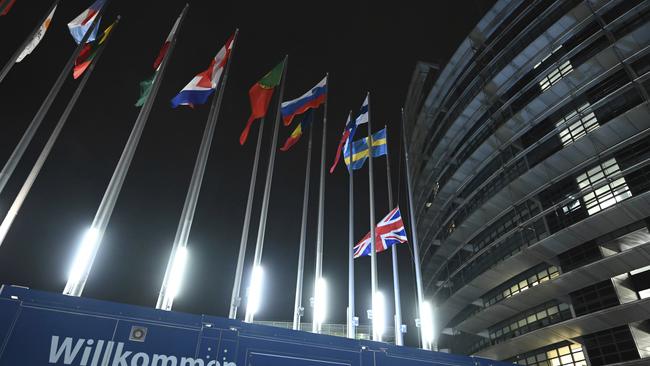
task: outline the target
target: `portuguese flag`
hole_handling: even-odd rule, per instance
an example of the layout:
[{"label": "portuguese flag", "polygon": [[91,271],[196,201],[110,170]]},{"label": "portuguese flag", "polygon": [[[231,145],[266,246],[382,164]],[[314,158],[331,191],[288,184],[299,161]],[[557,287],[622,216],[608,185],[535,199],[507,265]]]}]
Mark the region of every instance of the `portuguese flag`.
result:
[{"label": "portuguese flag", "polygon": [[242,145],[246,142],[251,126],[255,119],[261,118],[265,116],[271,99],[272,99],[274,88],[280,83],[284,66],[284,61],[283,61],[266,74],[263,78],[251,87],[249,91],[249,97],[250,99],[252,112],[243,131],[240,136],[240,144]]}]

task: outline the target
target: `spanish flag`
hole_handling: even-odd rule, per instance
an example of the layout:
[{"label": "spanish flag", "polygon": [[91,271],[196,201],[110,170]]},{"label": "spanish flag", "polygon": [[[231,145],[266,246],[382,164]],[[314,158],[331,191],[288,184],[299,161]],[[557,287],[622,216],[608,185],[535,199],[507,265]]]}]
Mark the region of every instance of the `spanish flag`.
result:
[{"label": "spanish flag", "polygon": [[304,113],[304,117],[300,123],[299,123],[280,149],[282,151],[288,151],[292,146],[298,142],[303,133],[303,131],[311,125],[313,121],[313,116],[314,112],[313,110],[309,110]]}]

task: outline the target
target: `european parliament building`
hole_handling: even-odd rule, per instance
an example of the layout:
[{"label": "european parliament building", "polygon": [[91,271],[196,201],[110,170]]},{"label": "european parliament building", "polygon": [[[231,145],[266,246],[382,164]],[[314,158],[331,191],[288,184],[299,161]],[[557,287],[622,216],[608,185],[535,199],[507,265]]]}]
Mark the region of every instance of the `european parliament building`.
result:
[{"label": "european parliament building", "polygon": [[511,361],[527,366],[620,365],[650,365],[650,0],[499,0],[464,40],[444,68],[420,62],[413,75],[404,111],[409,148],[425,296],[435,304],[438,349]]}]

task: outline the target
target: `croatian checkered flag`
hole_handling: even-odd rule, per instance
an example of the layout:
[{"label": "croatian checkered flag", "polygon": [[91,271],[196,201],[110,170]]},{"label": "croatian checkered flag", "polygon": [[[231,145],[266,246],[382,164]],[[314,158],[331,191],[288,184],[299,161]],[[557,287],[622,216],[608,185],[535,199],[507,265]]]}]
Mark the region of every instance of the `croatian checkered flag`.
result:
[{"label": "croatian checkered flag", "polygon": [[[376,235],[375,239],[376,251],[378,253],[386,250],[395,244],[407,242],[406,232],[398,206],[380,221],[376,227],[375,233]],[[354,258],[371,255],[371,248],[370,231],[354,248]]]}]

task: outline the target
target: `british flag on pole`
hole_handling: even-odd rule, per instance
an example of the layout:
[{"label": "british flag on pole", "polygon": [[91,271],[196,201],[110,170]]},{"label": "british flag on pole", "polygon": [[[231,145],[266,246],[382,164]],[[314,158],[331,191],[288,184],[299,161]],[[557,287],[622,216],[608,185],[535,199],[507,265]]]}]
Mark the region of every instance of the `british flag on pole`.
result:
[{"label": "british flag on pole", "polygon": [[[376,232],[375,244],[377,253],[384,251],[395,244],[407,242],[406,232],[398,206],[385,217],[377,224],[375,232]],[[354,258],[371,255],[371,246],[370,233],[368,233],[359,243],[354,246]]]}]

